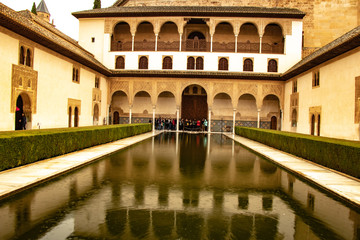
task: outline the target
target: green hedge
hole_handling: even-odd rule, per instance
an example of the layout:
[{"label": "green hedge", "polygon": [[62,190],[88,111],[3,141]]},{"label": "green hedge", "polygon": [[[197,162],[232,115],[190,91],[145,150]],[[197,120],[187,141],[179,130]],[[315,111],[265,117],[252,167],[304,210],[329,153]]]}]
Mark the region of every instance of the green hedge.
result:
[{"label": "green hedge", "polygon": [[88,127],[70,128],[52,129],[34,130],[22,131],[0,132],[0,171],[11,168],[35,162],[39,160],[50,158],[89,147],[114,141],[124,138],[147,132],[152,130],[151,124],[133,124],[129,125],[116,125],[104,126]]},{"label": "green hedge", "polygon": [[260,129],[254,128],[236,127],[235,131],[237,135],[254,140],[283,151],[314,162],[327,167],[347,174],[360,179],[360,142],[313,136],[309,135],[270,130]]}]

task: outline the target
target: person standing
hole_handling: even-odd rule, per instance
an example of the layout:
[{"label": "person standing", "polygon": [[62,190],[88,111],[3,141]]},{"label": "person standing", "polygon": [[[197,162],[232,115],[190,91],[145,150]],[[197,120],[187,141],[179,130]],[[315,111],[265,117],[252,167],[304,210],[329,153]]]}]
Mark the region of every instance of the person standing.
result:
[{"label": "person standing", "polygon": [[26,130],[26,117],[24,113],[22,113],[21,116],[20,120],[21,126],[21,130]]}]

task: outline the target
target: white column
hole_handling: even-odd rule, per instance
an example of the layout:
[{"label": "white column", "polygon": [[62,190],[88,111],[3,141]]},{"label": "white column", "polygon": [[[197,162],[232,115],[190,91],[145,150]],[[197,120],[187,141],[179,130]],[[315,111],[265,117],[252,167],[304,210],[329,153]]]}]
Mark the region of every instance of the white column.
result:
[{"label": "white column", "polygon": [[177,115],[176,128],[177,133],[179,130],[179,108],[178,106],[176,112]]},{"label": "white column", "polygon": [[258,113],[257,124],[257,128],[260,128],[260,115],[261,109],[258,109]]},{"label": "white column", "polygon": [[236,109],[234,109],[233,112],[233,136],[235,133],[235,127],[236,113]]},{"label": "white column", "polygon": [[280,109],[280,129],[278,130],[282,131],[283,121],[283,111],[284,110]]},{"label": "white column", "polygon": [[209,109],[208,123],[208,131],[210,134],[211,130],[211,109]]},{"label": "white column", "polygon": [[235,35],[235,53],[237,53],[237,45],[238,39],[238,35]]},{"label": "white column", "polygon": [[135,34],[133,34],[132,37],[132,51],[134,51],[134,42]]},{"label": "white column", "polygon": [[211,35],[211,39],[210,48],[210,52],[213,52],[213,35]]},{"label": "white column", "polygon": [[130,105],[129,112],[129,124],[131,124],[132,120],[132,108]]},{"label": "white column", "polygon": [[259,53],[262,53],[262,36],[260,36],[260,42]]},{"label": "white column", "polygon": [[153,131],[155,131],[155,116],[156,106],[153,106],[153,115],[152,120],[153,118],[152,123],[153,126],[152,127]]},{"label": "white column", "polygon": [[157,51],[158,45],[158,34],[155,34],[155,51]]},{"label": "white column", "polygon": [[181,52],[182,44],[182,35],[180,32],[180,39],[179,48],[179,52]]}]

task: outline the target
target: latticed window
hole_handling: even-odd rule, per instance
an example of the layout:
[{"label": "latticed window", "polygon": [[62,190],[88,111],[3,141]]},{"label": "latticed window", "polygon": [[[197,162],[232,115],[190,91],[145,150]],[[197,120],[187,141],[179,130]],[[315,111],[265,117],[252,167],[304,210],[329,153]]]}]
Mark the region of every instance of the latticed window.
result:
[{"label": "latticed window", "polygon": [[219,70],[228,70],[228,60],[225,58],[221,58],[219,61],[218,71]]},{"label": "latticed window", "polygon": [[273,59],[271,59],[270,61],[269,59],[268,66],[268,72],[277,72],[278,70],[277,61]]},{"label": "latticed window", "polygon": [[320,86],[320,72],[318,71],[314,72],[313,73],[313,82],[312,80],[313,84],[312,85],[313,87]]},{"label": "latticed window", "polygon": [[31,58],[31,53],[30,49],[27,49],[26,57],[26,61],[25,65],[30,67],[31,66],[31,62],[32,56]]},{"label": "latticed window", "polygon": [[25,63],[25,51],[24,47],[21,46],[20,51],[20,56],[19,63],[22,65],[26,64]]},{"label": "latticed window", "polygon": [[141,58],[140,56],[139,63],[139,69],[148,69],[148,58],[146,56],[142,56]]},{"label": "latticed window", "polygon": [[118,69],[125,69],[125,60],[123,56],[118,56],[116,59],[116,61],[115,68]]},{"label": "latticed window", "polygon": [[163,62],[163,69],[172,69],[172,58],[168,56],[166,57],[164,57]]},{"label": "latticed window", "polygon": [[250,59],[245,59],[243,69],[245,71],[253,71],[253,61]]},{"label": "latticed window", "polygon": [[197,57],[196,60],[196,70],[203,70],[204,68],[204,61],[202,57]]},{"label": "latticed window", "polygon": [[73,74],[72,81],[78,83],[79,83],[80,78],[79,73],[79,69],[75,67],[73,67]]},{"label": "latticed window", "polygon": [[195,69],[195,61],[194,57],[188,57],[187,64],[187,68],[188,70]]}]

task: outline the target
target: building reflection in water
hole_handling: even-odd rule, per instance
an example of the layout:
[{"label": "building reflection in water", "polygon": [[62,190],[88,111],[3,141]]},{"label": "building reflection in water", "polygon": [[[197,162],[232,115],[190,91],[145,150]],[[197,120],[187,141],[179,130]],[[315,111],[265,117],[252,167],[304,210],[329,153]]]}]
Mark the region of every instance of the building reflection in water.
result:
[{"label": "building reflection in water", "polygon": [[163,134],[147,141],[130,147],[95,163],[55,180],[43,184],[0,202],[0,239],[38,239],[42,237],[50,239],[197,239],[323,239],[359,239],[358,231],[360,219],[357,209],[352,209],[319,190],[314,188],[221,135],[193,134],[181,134]]}]

